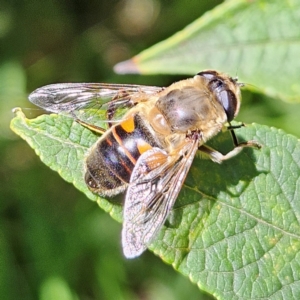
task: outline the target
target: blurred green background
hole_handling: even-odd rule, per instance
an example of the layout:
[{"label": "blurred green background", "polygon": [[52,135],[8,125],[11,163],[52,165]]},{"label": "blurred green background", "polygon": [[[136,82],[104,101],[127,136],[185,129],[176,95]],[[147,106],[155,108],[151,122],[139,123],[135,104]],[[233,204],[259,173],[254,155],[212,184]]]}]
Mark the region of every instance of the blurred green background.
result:
[{"label": "blurred green background", "polygon": [[[29,119],[43,112],[32,106],[27,99],[27,95],[36,88],[50,83],[63,82],[106,82],[160,85],[165,86],[180,78],[173,76],[145,76],[131,75],[121,76],[113,73],[112,68],[118,62],[129,58],[152,45],[170,36],[222,1],[193,1],[141,0],[82,1],[77,0],[8,1],[0,2],[0,152],[0,198],[0,299],[76,299],[213,299],[208,295],[202,294],[197,287],[149,252],[134,260],[127,260],[123,257],[120,245],[121,224],[117,223],[71,185],[66,183],[56,174],[43,165],[30,147],[9,130],[9,121],[13,116],[12,107],[21,106]],[[244,91],[242,108],[238,119],[247,123],[255,122],[281,128],[300,137],[299,120],[300,107]]]}]

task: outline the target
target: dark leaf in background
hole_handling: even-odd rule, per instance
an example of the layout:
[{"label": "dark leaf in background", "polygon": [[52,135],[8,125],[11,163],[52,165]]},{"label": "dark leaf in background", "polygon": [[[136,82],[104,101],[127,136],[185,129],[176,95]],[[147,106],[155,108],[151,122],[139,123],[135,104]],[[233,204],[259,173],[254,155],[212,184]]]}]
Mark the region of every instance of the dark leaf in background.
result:
[{"label": "dark leaf in background", "polygon": [[286,101],[299,102],[300,89],[299,85],[300,77],[299,72],[300,64],[299,60],[300,46],[300,27],[299,23],[300,11],[300,4],[299,0],[287,1],[277,0],[273,1],[265,0],[255,1],[237,0],[225,2],[207,13],[173,36],[153,46],[137,55],[129,61],[121,62],[114,67],[118,73],[162,74],[195,74],[204,69],[213,69],[220,70],[233,75],[237,74],[242,82],[249,83],[249,88],[256,88],[261,92],[273,97],[277,97]]}]

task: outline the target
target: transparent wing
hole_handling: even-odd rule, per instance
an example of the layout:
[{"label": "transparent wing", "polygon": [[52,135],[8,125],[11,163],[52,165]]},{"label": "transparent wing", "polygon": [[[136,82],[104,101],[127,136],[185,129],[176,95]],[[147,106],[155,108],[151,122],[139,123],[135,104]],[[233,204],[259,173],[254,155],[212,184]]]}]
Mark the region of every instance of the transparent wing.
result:
[{"label": "transparent wing", "polygon": [[122,242],[124,255],[128,258],[133,258],[139,255],[145,250],[156,234],[163,225],[176,200],[193,160],[198,147],[198,140],[194,140],[186,143],[181,152],[176,155],[170,156],[165,151],[158,148],[153,148],[142,155],[138,160],[131,177],[129,186],[126,195],[124,207],[124,217],[122,233]]},{"label": "transparent wing", "polygon": [[91,111],[95,112],[101,110],[125,108],[131,107],[138,102],[144,100],[147,96],[157,93],[163,89],[160,87],[135,85],[112,84],[98,83],[64,83],[60,84],[52,84],[37,89],[29,95],[29,100],[34,104],[48,111],[56,113],[65,113],[69,114],[73,117],[79,117],[78,110],[84,115],[84,111]]}]

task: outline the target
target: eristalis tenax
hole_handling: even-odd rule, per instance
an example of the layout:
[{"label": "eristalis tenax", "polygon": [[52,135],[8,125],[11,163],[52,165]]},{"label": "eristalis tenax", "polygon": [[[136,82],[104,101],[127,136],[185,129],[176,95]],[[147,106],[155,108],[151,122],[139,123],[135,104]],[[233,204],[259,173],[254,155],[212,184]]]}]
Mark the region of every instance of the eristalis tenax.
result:
[{"label": "eristalis tenax", "polygon": [[[213,70],[207,70],[199,73],[191,78],[174,83],[166,88],[149,86],[95,83],[68,83],[47,85],[36,90],[29,96],[30,101],[46,110],[57,113],[66,113],[74,118],[78,123],[102,135],[91,148],[86,158],[85,169],[85,182],[91,191],[105,197],[111,197],[127,190],[124,204],[123,217],[122,244],[125,257],[130,258],[136,257],[144,251],[163,225],[179,193],[196,154],[198,150],[215,162],[219,163],[235,156],[245,147],[261,147],[255,140],[239,144],[233,129],[243,126],[234,127],[229,124],[238,114],[240,106],[240,83],[235,79]],[[235,148],[225,155],[204,144],[225,127],[230,130]],[[84,112],[92,109],[97,112],[97,109],[105,110],[109,130],[90,123],[88,119],[83,118]],[[116,117],[120,109],[126,109],[126,113],[121,117]]]}]

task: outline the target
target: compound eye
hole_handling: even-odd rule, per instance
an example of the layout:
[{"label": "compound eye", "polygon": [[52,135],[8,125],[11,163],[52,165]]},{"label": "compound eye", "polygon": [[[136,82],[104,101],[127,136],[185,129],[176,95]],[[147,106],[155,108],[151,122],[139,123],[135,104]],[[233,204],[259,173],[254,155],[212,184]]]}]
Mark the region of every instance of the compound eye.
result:
[{"label": "compound eye", "polygon": [[[225,82],[220,74],[213,70],[208,70],[196,74],[202,76],[209,81],[207,82],[209,90],[214,93],[216,97],[219,102],[223,107],[227,117],[228,122],[232,121],[235,116],[237,111],[239,108],[238,100],[234,92],[232,92],[229,88],[227,83]],[[236,80],[231,80],[232,83],[236,84]]]},{"label": "compound eye", "polygon": [[219,101],[222,105],[226,113],[228,122],[232,121],[235,115],[235,113],[237,109],[237,100],[235,95],[232,91],[228,90],[222,90],[217,96]]},{"label": "compound eye", "polygon": [[218,79],[214,79],[209,82],[209,86],[210,90],[214,92],[217,91],[221,90],[222,89],[224,84],[222,80]]}]

